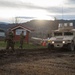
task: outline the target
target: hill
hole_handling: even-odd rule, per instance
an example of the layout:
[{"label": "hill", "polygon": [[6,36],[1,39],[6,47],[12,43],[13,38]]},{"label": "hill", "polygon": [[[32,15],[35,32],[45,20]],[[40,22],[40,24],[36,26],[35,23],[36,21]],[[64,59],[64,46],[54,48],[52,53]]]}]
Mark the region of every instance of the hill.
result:
[{"label": "hill", "polygon": [[[72,22],[74,25],[74,29],[75,27],[75,20],[53,20],[55,21],[49,20],[33,20],[29,21],[25,23],[19,23],[19,24],[24,25],[29,28],[35,29],[33,30],[35,31],[31,33],[32,36],[37,37],[41,37],[45,38],[49,35],[47,34],[50,34],[52,30],[58,29],[58,24],[64,22],[62,23],[68,22]],[[17,24],[16,24],[12,23],[14,24],[4,23],[0,23],[0,28],[4,29],[5,31],[11,27],[17,25],[19,25]]]},{"label": "hill", "polygon": [[61,23],[72,22],[74,25],[74,29],[75,27],[75,20],[53,20],[55,21],[49,20],[32,20],[32,21],[21,24],[34,29],[34,32],[31,34],[35,37],[40,37],[47,38],[48,36],[49,35],[50,35],[52,30],[54,30],[58,29],[58,24]]}]

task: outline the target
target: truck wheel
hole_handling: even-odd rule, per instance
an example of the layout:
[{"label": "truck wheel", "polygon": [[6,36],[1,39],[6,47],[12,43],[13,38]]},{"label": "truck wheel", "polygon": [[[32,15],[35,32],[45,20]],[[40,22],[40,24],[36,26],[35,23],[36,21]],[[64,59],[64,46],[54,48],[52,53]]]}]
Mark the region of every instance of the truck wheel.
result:
[{"label": "truck wheel", "polygon": [[51,50],[51,47],[49,43],[48,46],[48,50]]},{"label": "truck wheel", "polygon": [[74,45],[73,41],[70,45],[69,43],[69,50],[74,51]]}]

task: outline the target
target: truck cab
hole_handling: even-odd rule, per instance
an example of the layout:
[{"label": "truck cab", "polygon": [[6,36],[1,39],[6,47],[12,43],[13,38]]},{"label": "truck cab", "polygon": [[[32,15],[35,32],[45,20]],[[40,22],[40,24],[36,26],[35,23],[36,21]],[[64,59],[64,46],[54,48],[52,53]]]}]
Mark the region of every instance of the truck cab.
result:
[{"label": "truck cab", "polygon": [[75,43],[75,29],[73,29],[73,23],[60,23],[58,26],[58,30],[56,30],[52,31],[52,36],[48,41],[48,48],[49,50],[59,48],[66,48],[72,51],[74,51]]}]

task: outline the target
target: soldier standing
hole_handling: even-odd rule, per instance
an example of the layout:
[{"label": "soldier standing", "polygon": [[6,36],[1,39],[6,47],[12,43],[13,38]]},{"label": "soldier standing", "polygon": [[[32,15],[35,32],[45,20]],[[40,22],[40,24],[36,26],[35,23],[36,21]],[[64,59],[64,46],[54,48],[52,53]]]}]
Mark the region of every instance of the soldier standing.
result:
[{"label": "soldier standing", "polygon": [[12,31],[10,30],[7,35],[5,40],[7,43],[6,49],[9,49],[11,47],[12,50],[14,50],[14,40],[13,42],[14,35]]},{"label": "soldier standing", "polygon": [[21,50],[23,48],[24,38],[25,40],[24,32],[23,30],[22,33],[20,35],[20,46]]}]

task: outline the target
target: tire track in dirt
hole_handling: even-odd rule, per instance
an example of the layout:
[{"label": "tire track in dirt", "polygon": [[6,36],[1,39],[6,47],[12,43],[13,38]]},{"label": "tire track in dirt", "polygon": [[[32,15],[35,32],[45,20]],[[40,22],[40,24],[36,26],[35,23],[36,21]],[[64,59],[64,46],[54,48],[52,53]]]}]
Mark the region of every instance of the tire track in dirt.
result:
[{"label": "tire track in dirt", "polygon": [[[30,69],[34,68],[35,70],[35,66],[36,67],[41,70],[41,68],[48,69],[49,71],[52,70],[53,71],[54,69],[54,73],[56,71],[60,71],[66,73],[66,75],[75,75],[75,62],[74,64],[75,60],[75,52],[65,51],[61,51],[57,50],[57,51],[52,50],[50,51],[46,49],[39,49],[35,50],[15,50],[15,52],[8,51],[4,51],[0,52],[0,56],[2,55],[2,57],[0,57],[0,67],[1,67],[0,69],[5,71],[9,73],[9,68],[7,71],[7,68],[5,69],[4,70],[5,65],[11,64],[12,66],[13,63],[17,64],[18,63],[22,63],[23,64],[24,62],[25,65],[26,66],[27,64]],[[24,65],[20,65],[23,67]],[[4,67],[2,68],[3,65]],[[10,68],[10,65],[9,66]]]}]

